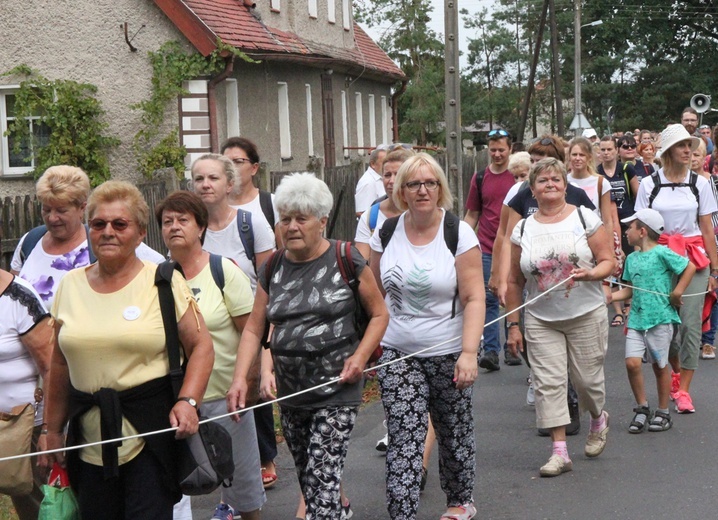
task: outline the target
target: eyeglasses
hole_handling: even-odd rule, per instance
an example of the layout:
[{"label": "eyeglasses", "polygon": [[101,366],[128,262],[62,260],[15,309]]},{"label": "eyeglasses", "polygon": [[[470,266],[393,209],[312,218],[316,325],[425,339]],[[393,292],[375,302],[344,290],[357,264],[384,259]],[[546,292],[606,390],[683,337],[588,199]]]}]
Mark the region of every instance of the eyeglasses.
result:
[{"label": "eyeglasses", "polygon": [[242,158],[235,158],[231,161],[236,165],[241,165],[247,163],[252,163],[252,161],[248,159]]},{"label": "eyeglasses", "polygon": [[497,135],[503,137],[509,137],[509,133],[506,131],[502,129],[494,129],[496,130],[492,130],[488,133],[488,137],[492,137]]},{"label": "eyeglasses", "polygon": [[96,231],[104,231],[109,223],[113,229],[120,232],[126,230],[129,226],[131,221],[125,219],[119,218],[108,221],[101,219],[93,219],[88,222],[90,228]]},{"label": "eyeglasses", "polygon": [[411,192],[418,192],[423,185],[427,191],[434,191],[438,189],[440,185],[439,181],[433,180],[427,181],[411,181],[404,184],[404,186]]},{"label": "eyeglasses", "polygon": [[621,148],[625,150],[632,149],[638,148],[636,144],[623,144],[622,143]]}]

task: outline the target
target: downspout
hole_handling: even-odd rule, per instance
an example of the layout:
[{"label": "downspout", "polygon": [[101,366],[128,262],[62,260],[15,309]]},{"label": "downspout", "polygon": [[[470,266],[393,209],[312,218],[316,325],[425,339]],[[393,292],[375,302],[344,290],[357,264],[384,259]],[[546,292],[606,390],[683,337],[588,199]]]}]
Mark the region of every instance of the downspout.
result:
[{"label": "downspout", "polygon": [[209,81],[207,89],[208,97],[209,122],[210,130],[210,150],[214,153],[219,153],[219,141],[217,117],[216,86],[233,74],[234,56],[232,55],[225,58],[226,62],[225,69],[220,73]]},{"label": "downspout", "polygon": [[401,95],[405,92],[407,88],[408,80],[403,80],[401,86],[392,96],[392,112],[393,126],[392,130],[393,134],[393,142],[397,143],[399,140],[398,115],[398,100]]}]

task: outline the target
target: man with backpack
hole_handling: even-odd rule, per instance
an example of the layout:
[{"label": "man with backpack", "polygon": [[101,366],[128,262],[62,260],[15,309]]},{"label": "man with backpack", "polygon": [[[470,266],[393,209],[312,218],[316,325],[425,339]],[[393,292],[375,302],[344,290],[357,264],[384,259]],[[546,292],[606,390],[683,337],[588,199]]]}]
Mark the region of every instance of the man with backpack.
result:
[{"label": "man with backpack", "polygon": [[[477,172],[472,179],[465,206],[466,210],[464,221],[477,231],[482,253],[483,273],[486,295],[486,307],[485,324],[495,320],[499,317],[499,302],[488,283],[491,271],[493,248],[498,229],[502,204],[505,197],[515,182],[513,176],[508,169],[508,163],[511,147],[511,136],[504,130],[493,130],[488,133],[490,164],[483,172]],[[484,348],[479,360],[479,366],[489,371],[496,371],[500,369],[499,359],[500,343],[500,328],[498,322],[484,327]],[[522,360],[505,349],[505,363],[509,365],[520,365]]]}]

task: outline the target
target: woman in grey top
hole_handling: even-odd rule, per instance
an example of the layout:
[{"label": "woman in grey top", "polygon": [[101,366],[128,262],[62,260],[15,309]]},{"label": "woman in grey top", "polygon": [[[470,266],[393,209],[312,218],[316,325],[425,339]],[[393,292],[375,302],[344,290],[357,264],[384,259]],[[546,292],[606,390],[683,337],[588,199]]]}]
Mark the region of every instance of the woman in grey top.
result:
[{"label": "woman in grey top", "polygon": [[247,391],[247,375],[253,359],[257,354],[267,319],[274,327],[270,343],[276,379],[268,383],[263,380],[262,388],[275,387],[280,398],[338,379],[339,381],[279,402],[283,431],[294,460],[306,506],[306,517],[339,520],[341,516],[339,485],[348,443],[361,399],[362,372],[371,353],[378,345],[388,324],[388,314],[375,280],[358,251],[352,247],[350,253],[358,285],[359,300],[369,319],[363,338],[359,338],[356,316],[356,300],[341,271],[337,243],[322,237],[334,199],[326,184],[311,174],[294,174],[284,178],[276,191],[275,203],[280,215],[279,229],[285,248],[274,255],[259,270],[255,304],[240,342],[233,383],[227,395],[229,411],[244,408]]}]

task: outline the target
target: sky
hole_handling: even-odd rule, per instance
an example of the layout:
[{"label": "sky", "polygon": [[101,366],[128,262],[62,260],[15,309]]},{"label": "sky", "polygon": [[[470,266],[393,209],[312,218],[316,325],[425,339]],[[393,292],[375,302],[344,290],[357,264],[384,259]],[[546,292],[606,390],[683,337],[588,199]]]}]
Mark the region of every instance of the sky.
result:
[{"label": "sky", "polygon": [[[431,29],[444,37],[444,10],[445,0],[430,0],[434,9],[432,13],[432,20],[430,24]],[[484,7],[490,10],[494,0],[454,0],[458,2],[459,9],[466,9],[472,14],[478,12]],[[459,33],[460,49],[463,53],[461,60],[461,67],[466,66],[466,54],[468,50],[468,37],[467,32],[463,27],[462,21],[460,16],[459,21]],[[364,26],[368,33],[376,40],[378,40],[382,32],[381,28],[369,28]]]}]

